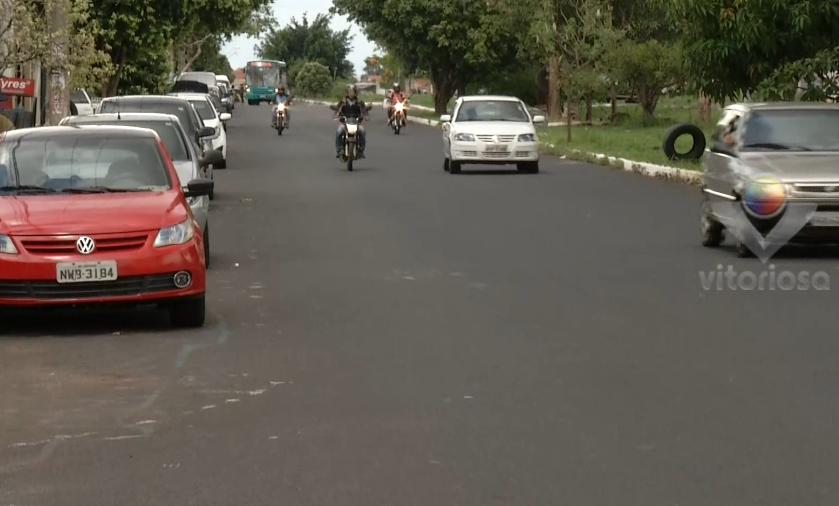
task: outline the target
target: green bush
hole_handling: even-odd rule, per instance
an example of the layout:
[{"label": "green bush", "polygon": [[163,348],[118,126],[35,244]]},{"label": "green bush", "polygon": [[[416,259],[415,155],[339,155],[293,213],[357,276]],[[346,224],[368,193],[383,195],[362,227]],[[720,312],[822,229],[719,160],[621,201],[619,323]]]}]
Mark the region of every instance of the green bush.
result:
[{"label": "green bush", "polygon": [[295,77],[295,89],[297,93],[302,96],[315,97],[324,97],[333,89],[333,82],[328,67],[316,62],[307,62],[299,71]]}]

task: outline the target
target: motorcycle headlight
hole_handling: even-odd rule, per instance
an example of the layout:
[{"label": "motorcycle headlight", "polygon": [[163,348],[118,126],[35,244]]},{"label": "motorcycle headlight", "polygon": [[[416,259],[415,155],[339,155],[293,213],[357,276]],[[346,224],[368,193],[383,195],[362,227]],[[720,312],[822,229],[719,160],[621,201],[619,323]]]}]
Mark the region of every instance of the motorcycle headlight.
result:
[{"label": "motorcycle headlight", "polygon": [[0,254],[4,254],[17,255],[18,251],[10,237],[6,235],[0,235]]},{"label": "motorcycle headlight", "polygon": [[282,103],[281,103],[277,105],[277,109],[280,111],[283,111],[285,107],[286,106]]},{"label": "motorcycle headlight", "polygon": [[154,242],[154,247],[160,247],[183,244],[190,240],[194,237],[194,223],[191,217],[178,224],[160,229]]},{"label": "motorcycle headlight", "polygon": [[456,141],[467,142],[473,142],[476,140],[475,139],[474,135],[465,133],[458,133],[454,137]]},{"label": "motorcycle headlight", "polygon": [[401,111],[403,109],[403,105],[402,103],[398,103],[395,105],[395,109],[398,111]]},{"label": "motorcycle headlight", "polygon": [[537,140],[536,135],[534,134],[522,134],[518,136],[518,141],[521,142],[536,142]]}]

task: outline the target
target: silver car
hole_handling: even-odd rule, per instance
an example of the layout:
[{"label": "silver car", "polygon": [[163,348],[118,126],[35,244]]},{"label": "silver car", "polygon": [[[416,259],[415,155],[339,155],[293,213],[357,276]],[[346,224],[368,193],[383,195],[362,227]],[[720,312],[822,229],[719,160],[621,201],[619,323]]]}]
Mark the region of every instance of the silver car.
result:
[{"label": "silver car", "polygon": [[703,195],[701,210],[702,245],[715,248],[721,244],[726,230],[734,236],[738,257],[752,256],[757,245],[764,250],[790,243],[839,244],[839,104],[821,103],[784,102],[780,103],[740,103],[726,107],[711,138],[704,162]]},{"label": "silver car", "polygon": [[[85,116],[72,116],[64,118],[59,125],[123,125],[151,129],[157,133],[170,156],[183,187],[191,180],[202,178],[212,179],[212,174],[208,167],[219,162],[221,155],[218,151],[210,151],[206,158],[200,159],[194,144],[190,142],[177,117],[169,114],[155,113],[123,113],[121,114],[97,114]],[[210,263],[209,236],[209,201],[214,197],[214,196],[188,197],[187,200],[195,218],[204,232],[205,253],[208,267]]]}]

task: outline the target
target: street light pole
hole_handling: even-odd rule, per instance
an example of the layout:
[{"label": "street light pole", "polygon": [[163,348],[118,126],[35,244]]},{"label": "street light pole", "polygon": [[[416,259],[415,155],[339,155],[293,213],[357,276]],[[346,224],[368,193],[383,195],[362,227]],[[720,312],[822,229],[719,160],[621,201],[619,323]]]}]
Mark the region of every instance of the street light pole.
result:
[{"label": "street light pole", "polygon": [[47,3],[49,7],[48,18],[48,31],[50,36],[52,65],[49,70],[48,101],[46,105],[48,113],[48,124],[55,126],[69,113],[69,91],[67,87],[68,82],[66,70],[66,47],[68,42],[67,9],[67,0],[49,0]]}]

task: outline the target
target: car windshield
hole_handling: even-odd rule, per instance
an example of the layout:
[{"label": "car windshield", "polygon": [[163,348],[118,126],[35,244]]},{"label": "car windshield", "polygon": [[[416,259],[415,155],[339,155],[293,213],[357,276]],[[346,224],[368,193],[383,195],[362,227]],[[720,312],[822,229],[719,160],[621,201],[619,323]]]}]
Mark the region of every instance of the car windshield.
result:
[{"label": "car windshield", "polygon": [[70,100],[78,104],[86,104],[89,102],[83,91],[79,90],[75,90],[70,92]]},{"label": "car windshield", "polygon": [[201,118],[204,121],[216,119],[215,109],[210,102],[204,99],[199,100],[192,100],[190,101]]},{"label": "car windshield", "polygon": [[172,160],[177,161],[187,161],[191,159],[189,155],[188,149],[181,135],[178,130],[178,126],[171,120],[157,121],[126,119],[125,118],[111,121],[97,121],[94,116],[88,116],[76,121],[71,121],[67,124],[74,125],[92,125],[96,124],[113,125],[118,125],[151,129],[155,131],[161,139],[166,149]]},{"label": "car windshield", "polygon": [[781,109],[752,111],[744,127],[742,150],[787,150],[810,151],[839,151],[839,110],[829,109],[805,109]]},{"label": "car windshield", "polygon": [[172,102],[140,101],[108,100],[102,102],[97,113],[103,114],[110,113],[137,113],[141,112],[171,114],[178,118],[182,127],[189,136],[194,136],[196,132],[187,105],[182,102],[178,103]]},{"label": "car windshield", "polygon": [[148,137],[136,137],[81,136],[63,135],[50,138],[23,138],[16,142],[0,142],[0,187],[6,187],[6,192],[15,191],[12,186],[24,186],[45,189],[50,193],[63,192],[139,191],[143,190],[154,191],[171,189],[170,175],[164,162],[156,140]]},{"label": "car windshield", "polygon": [[464,101],[460,107],[455,121],[459,122],[472,121],[496,121],[519,122],[529,122],[530,118],[527,112],[519,101],[500,100],[477,100],[475,101]]}]

